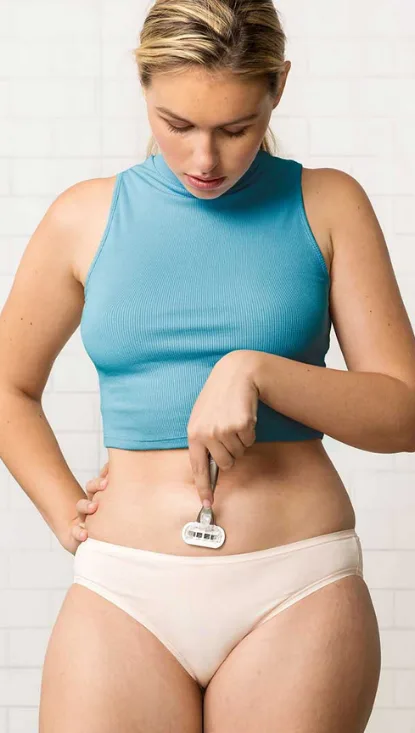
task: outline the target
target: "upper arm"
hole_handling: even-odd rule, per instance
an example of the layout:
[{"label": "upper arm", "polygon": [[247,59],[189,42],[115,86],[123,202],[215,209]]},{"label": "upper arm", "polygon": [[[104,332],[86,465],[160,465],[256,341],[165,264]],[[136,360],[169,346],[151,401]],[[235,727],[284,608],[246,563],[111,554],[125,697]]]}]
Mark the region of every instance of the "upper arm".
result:
[{"label": "upper arm", "polygon": [[63,192],[50,206],[31,237],[20,261],[10,292],[0,315],[0,389],[19,389],[35,399],[40,400],[54,361],[61,350],[80,323],[84,302],[83,287],[74,274],[74,246],[82,205],[83,192],[88,182],[81,182]]},{"label": "upper arm", "polygon": [[333,252],[331,271],[330,309],[334,328],[346,363],[349,370],[375,372],[394,377],[406,383],[411,389],[415,391],[415,340],[413,330],[400,293],[383,233],[368,196],[358,182],[348,174],[332,169],[327,169],[326,178]]}]

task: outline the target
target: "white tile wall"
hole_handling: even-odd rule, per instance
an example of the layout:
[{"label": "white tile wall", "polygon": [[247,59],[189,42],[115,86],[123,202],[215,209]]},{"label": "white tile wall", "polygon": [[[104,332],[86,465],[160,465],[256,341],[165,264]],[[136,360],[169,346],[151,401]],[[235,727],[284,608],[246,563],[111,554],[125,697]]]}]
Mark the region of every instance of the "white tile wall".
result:
[{"label": "white tile wall", "polygon": [[[130,53],[135,46],[148,3],[133,0],[0,0],[0,306],[5,302],[26,243],[52,200],[64,189],[79,180],[112,173],[143,158],[150,130]],[[312,167],[338,167],[354,175],[366,189],[381,223],[411,322],[415,321],[415,9],[413,0],[282,0],[277,3],[289,40],[286,57],[294,64],[281,102],[272,119],[282,155],[293,157]],[[370,454],[324,438],[325,445],[349,489],[357,513],[357,528],[363,544],[365,572],[381,628],[383,654],[381,680],[367,733],[415,733],[415,454]],[[36,733],[42,664],[50,632],[71,579],[73,557],[65,553],[24,493],[0,462],[0,508],[2,515],[0,555],[0,733]],[[82,486],[107,459],[101,440],[97,375],[83,349],[78,330],[58,357],[45,390],[44,406],[67,461]],[[345,368],[342,356],[333,333],[327,366]]]}]

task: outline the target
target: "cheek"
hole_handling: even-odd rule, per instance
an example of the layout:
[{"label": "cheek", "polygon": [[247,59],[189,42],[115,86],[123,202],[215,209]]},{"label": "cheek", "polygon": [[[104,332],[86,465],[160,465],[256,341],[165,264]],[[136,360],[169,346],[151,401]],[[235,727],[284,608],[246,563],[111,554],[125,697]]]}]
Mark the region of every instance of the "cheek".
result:
[{"label": "cheek", "polygon": [[239,172],[240,176],[248,169],[255,159],[261,141],[255,141],[255,145],[252,145],[252,140],[235,147],[236,148],[232,163],[229,167],[234,170]]},{"label": "cheek", "polygon": [[166,125],[157,124],[152,127],[152,131],[155,138],[161,149],[173,164],[174,160],[180,161],[181,153],[180,151],[183,149],[183,142],[181,139],[180,134],[171,133],[168,129]]},{"label": "cheek", "polygon": [[168,144],[170,135],[166,124],[162,122],[159,118],[153,117],[149,115],[149,120],[151,128],[153,135],[158,142],[160,142],[160,145],[164,147]]}]

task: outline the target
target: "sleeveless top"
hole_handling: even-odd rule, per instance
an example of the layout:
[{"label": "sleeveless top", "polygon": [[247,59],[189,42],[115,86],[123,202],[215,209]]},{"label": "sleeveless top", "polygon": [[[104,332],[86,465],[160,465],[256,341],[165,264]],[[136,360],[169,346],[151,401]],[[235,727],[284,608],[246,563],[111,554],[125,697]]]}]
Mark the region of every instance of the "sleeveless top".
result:
[{"label": "sleeveless top", "polygon": [[[216,362],[230,351],[245,349],[260,351],[323,367],[330,340],[329,288],[330,279],[324,258],[310,228],[304,208],[301,183],[302,163],[259,150],[251,165],[234,186],[215,199],[200,199],[187,190],[159,153],[118,173],[105,230],[86,277],[84,307],[80,325],[82,342],[98,373],[104,446],[140,450],[188,447],[187,426],[193,406]],[[296,421],[259,401],[255,441],[295,441],[322,438],[324,433]]]}]

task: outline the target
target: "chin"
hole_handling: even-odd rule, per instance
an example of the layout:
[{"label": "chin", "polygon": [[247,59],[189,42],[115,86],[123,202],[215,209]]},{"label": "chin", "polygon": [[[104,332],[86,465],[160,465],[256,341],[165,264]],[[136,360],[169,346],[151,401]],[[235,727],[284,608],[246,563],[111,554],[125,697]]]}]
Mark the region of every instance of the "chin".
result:
[{"label": "chin", "polygon": [[196,198],[203,199],[213,199],[221,197],[228,189],[228,187],[219,191],[211,190],[213,191],[196,191],[186,186],[187,190]]}]

